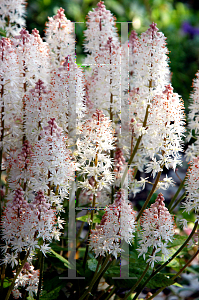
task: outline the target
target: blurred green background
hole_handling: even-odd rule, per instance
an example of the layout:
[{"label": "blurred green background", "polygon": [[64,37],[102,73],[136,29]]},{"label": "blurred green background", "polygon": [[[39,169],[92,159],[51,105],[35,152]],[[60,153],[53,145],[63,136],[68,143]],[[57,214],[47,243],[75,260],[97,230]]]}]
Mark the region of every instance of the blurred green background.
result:
[{"label": "blurred green background", "polygon": [[[178,92],[184,100],[186,109],[187,109],[193,79],[199,67],[199,0],[178,1],[172,0],[105,0],[104,3],[109,10],[116,16],[118,22],[127,21],[132,22],[129,27],[129,32],[133,27],[139,34],[148,28],[149,24],[153,21],[157,23],[157,27],[164,33],[167,38],[172,76],[172,82],[175,92]],[[65,10],[66,17],[72,21],[79,22],[85,22],[85,18],[88,12],[97,5],[98,0],[55,0],[28,0],[27,9],[27,27],[29,31],[36,27],[40,32],[41,36],[44,36],[45,23],[48,19],[48,16],[53,16],[59,7],[63,7]],[[76,37],[77,43],[76,47],[77,57],[77,63],[81,63],[83,56],[83,30],[86,28],[84,23],[76,24]]]}]

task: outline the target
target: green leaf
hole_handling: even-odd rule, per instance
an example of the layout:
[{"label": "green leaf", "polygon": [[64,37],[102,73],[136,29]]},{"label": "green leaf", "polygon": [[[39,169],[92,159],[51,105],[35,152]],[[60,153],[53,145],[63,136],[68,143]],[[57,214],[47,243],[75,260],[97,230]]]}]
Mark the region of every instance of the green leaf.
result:
[{"label": "green leaf", "polygon": [[55,244],[56,243],[54,243],[50,245],[51,249],[53,249],[55,251],[68,251],[68,248],[65,248]]},{"label": "green leaf", "polygon": [[34,300],[36,299],[30,296],[29,297],[28,295],[27,300]]},{"label": "green leaf", "polygon": [[177,283],[172,284],[175,286],[182,287],[180,288],[184,287],[180,284],[176,282]]},{"label": "green leaf", "polygon": [[5,278],[3,284],[3,288],[6,288],[10,286],[12,282],[12,280]]},{"label": "green leaf", "polygon": [[[112,279],[112,277],[119,277],[120,275],[120,266],[114,266],[110,267],[107,271],[104,276],[107,282],[107,283],[116,285],[118,287],[127,288],[131,288],[137,281],[140,278],[144,271],[146,267],[146,263],[135,263],[129,266],[129,277],[133,278],[131,279]],[[151,279],[147,285],[148,288],[152,288],[153,289],[174,284],[174,281],[169,278],[169,277],[162,273],[158,273],[160,274],[157,274]],[[146,279],[150,276],[152,272],[153,271],[150,267],[140,284],[143,284]]]},{"label": "green leaf", "polygon": [[[93,219],[93,223],[98,223],[98,225],[101,221],[102,217],[104,214],[105,213],[104,210],[102,211],[100,211],[95,214],[94,215]],[[76,220],[86,222],[88,223],[91,218],[91,214],[89,212],[89,214],[76,218]]]},{"label": "green leaf", "polygon": [[97,267],[98,263],[97,259],[93,258],[91,259],[89,259],[88,262],[88,267],[91,271],[95,272]]},{"label": "green leaf", "polygon": [[198,275],[199,275],[199,272],[192,267],[186,267],[186,270],[190,272],[191,273]]},{"label": "green leaf", "polygon": [[172,242],[169,242],[167,247],[170,248],[177,247],[175,246],[180,246],[184,243],[187,238],[187,236],[183,236],[179,235],[175,234],[177,235],[174,235],[174,238]]},{"label": "green leaf", "polygon": [[174,281],[169,278],[163,274],[162,273],[158,273],[160,274],[157,274],[151,279],[147,285],[147,287],[152,289],[159,288],[165,286],[169,286],[174,284]]},{"label": "green leaf", "polygon": [[59,297],[59,293],[62,288],[62,286],[59,286],[57,287],[51,291],[50,292],[42,291],[42,295],[40,296],[40,300],[50,300],[57,299]]},{"label": "green leaf", "polygon": [[0,29],[0,35],[4,37],[6,37],[6,31],[1,28]]},{"label": "green leaf", "polygon": [[67,259],[57,253],[53,250],[51,248],[51,253],[63,263],[64,263],[64,264],[67,268],[71,269],[72,267],[69,263]]}]

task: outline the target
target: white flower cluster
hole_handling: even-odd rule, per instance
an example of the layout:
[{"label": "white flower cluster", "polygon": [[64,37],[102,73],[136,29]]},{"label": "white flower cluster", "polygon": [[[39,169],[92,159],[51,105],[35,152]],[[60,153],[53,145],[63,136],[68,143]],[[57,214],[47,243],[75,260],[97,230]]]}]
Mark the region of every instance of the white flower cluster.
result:
[{"label": "white flower cluster", "polygon": [[188,127],[188,131],[187,141],[190,141],[193,136],[194,140],[196,137],[196,141],[190,145],[188,145],[188,147],[186,151],[186,160],[189,161],[193,160],[196,156],[197,158],[199,154],[199,142],[198,138],[199,134],[199,114],[198,116],[199,108],[199,70],[196,74],[196,78],[193,81],[193,92],[191,96],[191,102],[189,106],[189,110],[188,119],[189,120]]},{"label": "white flower cluster", "polygon": [[24,114],[25,112],[25,124],[24,129],[26,137],[30,142],[33,146],[40,138],[40,134],[43,127],[48,125],[47,120],[53,117],[55,108],[55,104],[53,100],[53,96],[51,92],[45,86],[43,81],[39,79],[36,83],[34,87],[27,92],[24,97],[25,105]]},{"label": "white flower cluster", "polygon": [[21,94],[22,92],[21,98],[27,89],[33,87],[38,80],[41,79],[46,83],[49,76],[49,59],[48,48],[47,44],[42,41],[37,30],[33,30],[31,35],[26,29],[22,29],[18,35],[13,40],[18,58],[18,66],[20,70],[21,74]]},{"label": "white flower cluster", "polygon": [[65,17],[63,8],[58,9],[58,10],[56,15],[52,17],[49,17],[46,26],[47,26],[46,31],[46,42],[47,42],[50,49],[50,53],[52,67],[55,68],[59,67],[61,62],[69,55],[73,55],[74,57],[75,51],[74,26],[72,22]]},{"label": "white flower cluster", "polygon": [[85,49],[87,53],[88,51],[91,55],[96,56],[100,49],[104,47],[107,42],[108,38],[112,38],[114,43],[118,41],[117,29],[116,28],[115,23],[115,19],[111,12],[108,10],[106,8],[103,1],[99,1],[101,2],[98,2],[97,7],[88,13],[86,25],[87,25],[87,28],[84,33],[85,37]]},{"label": "white flower cluster", "polygon": [[20,298],[22,294],[20,292],[18,288],[23,287],[29,292],[29,296],[32,297],[34,297],[34,293],[36,295],[38,289],[39,277],[39,270],[34,270],[34,267],[27,262],[26,262],[23,267],[21,272],[19,274],[15,282],[15,284],[14,288],[12,292],[14,299],[19,299],[19,296]]},{"label": "white flower cluster", "polygon": [[75,162],[73,161],[71,151],[67,149],[66,144],[65,138],[62,131],[62,128],[57,125],[54,118],[53,118],[48,121],[48,126],[45,126],[41,132],[41,136],[39,141],[35,144],[34,148],[34,152],[32,165],[32,169],[33,175],[31,179],[32,190],[41,190],[47,193],[56,205],[58,210],[62,209],[61,203],[59,203],[58,198],[53,196],[51,189],[53,186],[58,189],[62,199],[59,200],[62,201],[64,197],[68,195],[69,183],[74,180]]},{"label": "white flower cluster", "polygon": [[[108,187],[113,180],[113,172],[111,172],[112,162],[109,155],[110,150],[114,149],[113,145],[114,141],[113,131],[111,122],[100,110],[96,110],[91,119],[86,120],[88,121],[83,122],[79,130],[80,136],[77,141],[77,149],[79,157],[78,163],[79,161],[80,172],[84,177],[84,181],[79,182],[79,185],[95,194],[96,193],[105,187]],[[95,182],[94,185],[89,182],[89,179],[93,177]]]},{"label": "white flower cluster", "polygon": [[22,134],[22,110],[21,91],[19,87],[21,87],[21,77],[20,70],[18,66],[18,57],[15,48],[11,42],[9,38],[2,38],[0,42],[0,70],[1,90],[0,105],[1,109],[1,113],[0,117],[4,120],[4,130],[2,126],[0,132],[1,138],[0,147],[7,151],[12,147],[15,142],[21,138]]},{"label": "white flower cluster", "polygon": [[[32,176],[32,157],[33,153],[31,143],[30,145],[29,141],[25,140],[21,149],[10,151],[10,155],[7,158],[6,164],[7,169],[9,169],[8,179],[7,179],[9,190],[11,193],[7,195],[7,200],[12,200],[13,194],[13,193],[17,188],[21,187],[25,184],[26,186],[25,191],[26,189],[28,193],[28,188],[27,184],[31,178]],[[24,197],[26,198],[27,194]]]},{"label": "white flower cluster", "polygon": [[140,248],[138,248],[139,256],[143,254],[144,260],[146,255],[150,248],[152,252],[147,261],[151,263],[152,269],[155,261],[161,261],[162,259],[160,255],[163,254],[163,258],[166,259],[169,254],[167,247],[168,241],[172,241],[174,233],[174,223],[173,219],[168,210],[165,206],[164,201],[164,196],[160,193],[157,197],[155,202],[150,207],[150,208],[145,210],[140,220],[141,227],[140,236]]},{"label": "white flower cluster", "polygon": [[[13,201],[8,202],[3,214],[2,221],[2,240],[5,241],[5,245],[2,248],[4,255],[2,262],[6,264],[11,264],[12,268],[19,263],[17,258],[19,253],[23,251],[28,251],[33,252],[37,249],[41,250],[44,254],[49,251],[50,247],[48,246],[48,242],[51,242],[54,237],[54,231],[57,226],[56,224],[55,211],[50,208],[50,204],[46,202],[45,196],[42,191],[39,191],[32,202],[28,203],[24,198],[24,191],[20,188],[15,191],[15,193],[13,197]],[[43,244],[38,243],[38,239],[42,238]],[[8,249],[12,250],[11,254],[7,251]]]},{"label": "white flower cluster", "polygon": [[6,36],[14,35],[18,34],[21,28],[25,26],[25,18],[24,20],[25,12],[26,0],[1,0],[0,7],[0,28],[4,29],[6,33]]},{"label": "white flower cluster", "polygon": [[[154,178],[157,173],[163,170],[163,167],[176,169],[177,165],[181,164],[179,152],[182,151],[182,140],[184,132],[184,128],[185,120],[183,103],[178,94],[173,92],[173,88],[169,83],[169,73],[166,43],[164,35],[159,31],[154,22],[147,31],[141,35],[139,40],[135,34],[132,37],[135,50],[132,54],[133,64],[134,68],[132,72],[132,76],[133,84],[132,89],[129,94],[130,98],[129,104],[130,124],[132,129],[131,146],[133,150],[139,138],[142,137],[137,151],[133,161],[133,167],[136,167],[139,171],[151,173]],[[125,130],[129,130],[128,125]],[[165,186],[169,187],[169,183]]]},{"label": "white flower cluster", "polygon": [[95,62],[91,65],[89,69],[86,73],[86,105],[88,108],[88,114],[90,115],[97,109],[102,110],[104,114],[116,123],[118,121],[121,110],[121,59],[121,50],[118,44],[113,42],[112,38],[109,38],[103,48],[100,49],[94,58]]},{"label": "white flower cluster", "polygon": [[126,201],[124,195],[125,191],[121,188],[116,195],[114,203],[105,208],[105,213],[101,221],[100,225],[97,225],[95,230],[92,230],[90,237],[90,247],[94,250],[96,257],[100,255],[105,256],[107,253],[112,254],[116,259],[118,255],[123,251],[120,244],[123,239],[128,243],[131,244],[136,227],[135,226],[135,213],[131,207],[130,202]]},{"label": "white flower cluster", "polygon": [[139,40],[138,49],[134,54],[134,61],[135,61],[133,73],[134,83],[134,87],[139,89],[139,98],[146,103],[150,103],[154,96],[162,92],[167,84],[169,84],[169,76],[170,74],[168,66],[168,59],[167,55],[168,51],[166,47],[165,37],[162,32],[159,32],[157,27],[155,23],[152,23],[147,31],[141,34],[141,36]]},{"label": "white flower cluster", "polygon": [[167,169],[171,168],[176,169],[176,165],[181,163],[179,152],[183,151],[182,146],[182,139],[184,131],[184,118],[183,104],[178,95],[179,94],[173,93],[173,88],[168,84],[160,97],[156,96],[153,100],[150,107],[148,119],[147,124],[147,128],[142,140],[142,145],[145,153],[151,160],[146,166],[146,172],[152,172],[153,178],[158,171],[160,171],[164,165]]},{"label": "white flower cluster", "polygon": [[189,213],[190,212],[193,210],[197,213],[199,212],[199,196],[198,198],[199,190],[199,186],[198,182],[199,178],[199,157],[195,157],[191,163],[190,161],[190,165],[187,172],[187,176],[185,182],[185,190],[187,194],[185,202],[183,203],[183,207],[185,211]]},{"label": "white flower cluster", "polygon": [[83,101],[84,100],[83,81],[83,77],[82,70],[73,60],[72,56],[68,55],[65,59],[63,64],[57,69],[53,72],[51,80],[50,89],[52,94],[52,98],[54,105],[54,109],[53,113],[57,115],[57,121],[58,125],[62,127],[64,131],[69,136],[74,138],[76,134],[76,127],[78,127],[80,119],[83,119],[85,109]]}]

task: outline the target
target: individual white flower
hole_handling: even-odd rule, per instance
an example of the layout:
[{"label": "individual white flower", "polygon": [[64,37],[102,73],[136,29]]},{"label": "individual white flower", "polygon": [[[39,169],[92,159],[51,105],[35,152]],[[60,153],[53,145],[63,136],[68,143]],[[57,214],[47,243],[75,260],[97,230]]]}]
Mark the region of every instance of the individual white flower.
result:
[{"label": "individual white flower", "polygon": [[15,299],[19,299],[19,296],[21,299],[22,295],[18,289],[13,289],[12,291],[12,295],[14,298]]},{"label": "individual white flower", "polygon": [[173,177],[168,177],[167,174],[165,178],[163,178],[163,180],[158,182],[157,189],[161,189],[166,190],[171,186],[174,186],[175,184],[175,183],[172,178]]},{"label": "individual white flower", "polygon": [[[147,261],[146,262],[146,263],[150,263],[151,268],[155,267],[154,266],[154,263],[157,262],[161,261],[161,257],[157,256],[156,257],[156,253],[159,251],[155,251],[153,254],[154,255],[149,255],[149,257]],[[160,249],[158,249],[159,250],[160,252]]]}]

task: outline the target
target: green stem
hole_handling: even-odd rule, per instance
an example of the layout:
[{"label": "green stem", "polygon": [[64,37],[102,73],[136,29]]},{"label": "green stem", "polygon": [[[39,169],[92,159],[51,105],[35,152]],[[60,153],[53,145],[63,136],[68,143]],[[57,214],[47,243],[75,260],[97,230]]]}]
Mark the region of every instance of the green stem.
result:
[{"label": "green stem", "polygon": [[160,178],[161,174],[162,171],[159,171],[155,181],[151,190],[144,204],[137,217],[137,222],[141,216],[143,212],[147,206],[156,188]]},{"label": "green stem", "polygon": [[88,255],[89,246],[88,241],[90,237],[90,227],[89,229],[89,233],[87,242],[86,249],[84,256],[83,265],[83,269],[85,269]]},{"label": "green stem", "polygon": [[146,274],[150,266],[150,263],[148,263],[145,270],[144,271],[139,279],[134,285],[131,289],[125,296],[123,299],[124,300],[125,300],[133,293],[135,289],[139,284],[142,280]]},{"label": "green stem", "polygon": [[183,193],[183,194],[176,202],[170,209],[170,211],[169,209],[170,213],[174,210],[174,209],[182,200],[183,199],[185,198],[186,194],[186,192]]},{"label": "green stem", "polygon": [[194,234],[196,230],[198,225],[198,221],[196,221],[195,224],[194,228],[192,230],[191,234],[189,236],[183,244],[169,259],[155,271],[153,272],[143,284],[138,291],[134,297],[133,300],[137,299],[137,298],[149,281],[158,273],[168,264],[185,248],[187,244],[190,240]]},{"label": "green stem", "polygon": [[[106,258],[101,268],[98,273],[95,272],[94,276],[91,282],[89,287],[79,299],[79,300],[83,300],[89,293],[91,293],[93,287],[96,281],[103,275],[106,270],[107,266],[111,265],[108,262],[111,256],[110,253]],[[111,262],[112,264],[112,261]]]},{"label": "green stem", "polygon": [[117,287],[114,287],[109,294],[105,299],[106,300],[110,299],[114,292],[115,292],[116,288]]},{"label": "green stem", "polygon": [[1,293],[3,293],[3,285],[5,277],[5,265],[4,263],[0,269],[1,275]]},{"label": "green stem", "polygon": [[[94,212],[92,209],[91,214],[91,222],[89,226],[89,233],[87,242],[86,249],[83,262],[83,268],[85,269],[88,256],[89,246],[89,240],[91,232],[91,231],[93,228],[93,222]],[[95,197],[97,196],[93,195],[93,203],[92,207],[96,206],[95,205]]]},{"label": "green stem", "polygon": [[43,253],[41,253],[41,257],[40,272],[39,281],[37,295],[36,300],[39,300],[40,295],[42,286],[43,269],[44,265],[44,257]]},{"label": "green stem", "polygon": [[29,249],[25,257],[17,271],[15,276],[10,286],[6,296],[5,300],[8,300],[13,289],[15,284],[15,282],[17,278],[23,267],[26,262],[29,255]]},{"label": "green stem", "polygon": [[[196,251],[196,252],[189,260],[179,272],[174,275],[171,279],[172,280],[176,279],[186,268],[193,260],[199,253],[199,250]],[[150,300],[152,299],[156,296],[167,287],[167,285],[163,287],[162,287],[154,294],[149,298],[146,300]]]},{"label": "green stem", "polygon": [[105,290],[101,291],[100,295],[98,296],[96,300],[99,300],[104,294],[108,292],[108,291],[111,287],[113,285],[109,285]]},{"label": "green stem", "polygon": [[179,187],[177,191],[171,201],[168,207],[169,212],[171,208],[178,195],[183,187],[184,186],[185,178],[184,178]]},{"label": "green stem", "polygon": [[[122,188],[125,180],[125,178],[128,172],[128,169],[132,162],[137,151],[142,138],[142,135],[140,135],[139,138],[138,138],[132,154],[131,155],[131,156],[128,162],[128,165],[127,165],[122,177],[121,182],[121,186]],[[148,103],[146,110],[145,119],[144,117],[143,127],[146,127],[147,120],[148,116],[149,110],[150,105]]]},{"label": "green stem", "polygon": [[76,246],[77,248],[78,240],[79,238],[83,229],[84,225],[85,222],[82,222],[80,227],[77,233],[76,238]]}]

